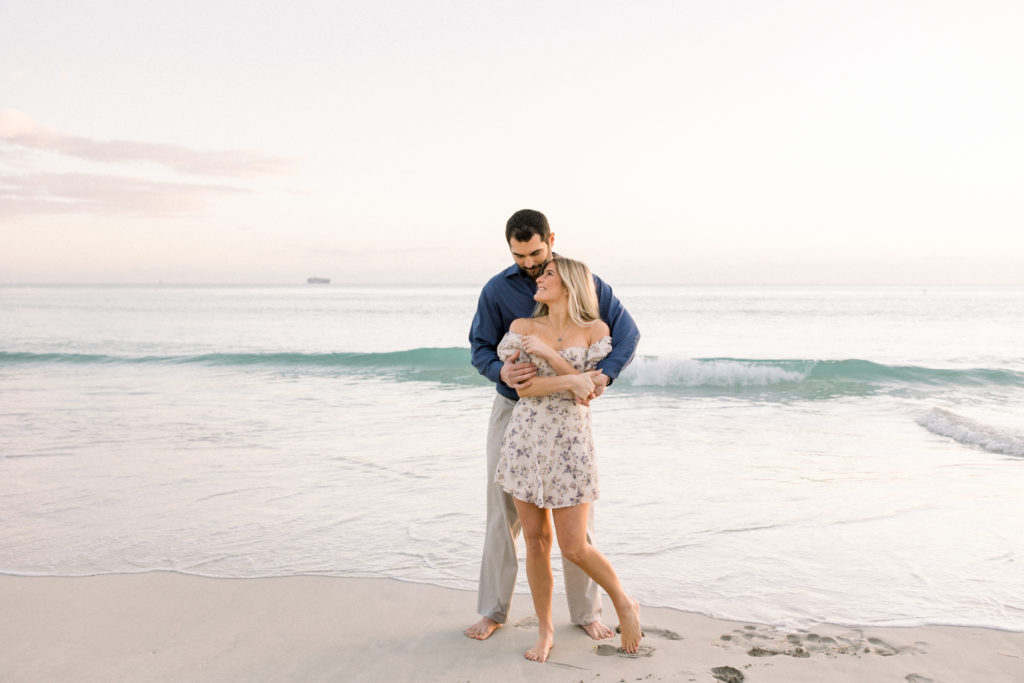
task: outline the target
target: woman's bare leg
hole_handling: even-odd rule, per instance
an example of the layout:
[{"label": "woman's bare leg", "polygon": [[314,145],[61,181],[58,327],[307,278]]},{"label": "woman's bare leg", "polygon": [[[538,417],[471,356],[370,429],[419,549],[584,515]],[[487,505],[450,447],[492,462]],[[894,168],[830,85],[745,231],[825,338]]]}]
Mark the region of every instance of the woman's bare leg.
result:
[{"label": "woman's bare leg", "polygon": [[597,583],[602,587],[611,599],[619,617],[621,634],[622,649],[629,653],[636,653],[642,636],[639,615],[638,604],[623,589],[617,575],[609,562],[586,538],[589,502],[576,506],[552,510],[558,542],[563,556],[580,567]]},{"label": "woman's bare leg", "polygon": [[537,507],[529,503],[516,499],[515,503],[526,544],[526,570],[536,614],[538,619],[539,632],[537,644],[523,655],[528,659],[544,663],[553,644],[552,598],[553,580],[550,556],[553,543],[553,532],[548,510]]}]

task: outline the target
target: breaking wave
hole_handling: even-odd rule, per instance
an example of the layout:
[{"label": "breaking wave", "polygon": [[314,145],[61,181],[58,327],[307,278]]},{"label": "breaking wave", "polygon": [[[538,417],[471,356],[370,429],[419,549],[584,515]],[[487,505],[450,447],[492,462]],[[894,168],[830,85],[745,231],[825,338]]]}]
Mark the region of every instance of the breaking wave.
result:
[{"label": "breaking wave", "polygon": [[1024,433],[1004,427],[983,423],[940,408],[934,408],[917,419],[918,424],[934,434],[950,438],[962,444],[979,448],[993,453],[1024,457]]},{"label": "breaking wave", "polygon": [[[865,360],[784,360],[709,358],[702,359],[640,356],[622,373],[618,384],[641,390],[734,390],[799,387],[819,395],[860,393],[884,386],[928,385],[933,386],[991,386],[1024,387],[1024,372],[1004,369],[940,369],[917,366],[884,365]],[[469,348],[447,347],[372,353],[212,353],[191,355],[139,356],[118,356],[101,354],[0,352],[0,368],[27,364],[102,365],[107,364],[172,365],[191,364],[226,367],[251,367],[300,372],[383,376],[399,381],[430,381],[451,384],[478,385],[489,383],[471,366]]]}]

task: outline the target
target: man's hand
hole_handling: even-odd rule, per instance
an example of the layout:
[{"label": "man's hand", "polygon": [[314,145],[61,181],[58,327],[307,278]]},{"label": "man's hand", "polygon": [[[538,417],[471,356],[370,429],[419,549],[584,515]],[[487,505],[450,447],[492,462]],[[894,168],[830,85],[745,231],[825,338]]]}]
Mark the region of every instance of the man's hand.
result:
[{"label": "man's hand", "polygon": [[601,370],[588,371],[594,384],[594,391],[585,399],[577,399],[581,405],[589,406],[591,401],[604,393],[608,383],[608,376],[603,374]]},{"label": "man's hand", "polygon": [[518,349],[504,364],[501,369],[499,374],[501,381],[511,388],[517,390],[526,388],[531,384],[531,380],[537,373],[537,369],[535,363],[525,362],[516,362],[520,354]]}]

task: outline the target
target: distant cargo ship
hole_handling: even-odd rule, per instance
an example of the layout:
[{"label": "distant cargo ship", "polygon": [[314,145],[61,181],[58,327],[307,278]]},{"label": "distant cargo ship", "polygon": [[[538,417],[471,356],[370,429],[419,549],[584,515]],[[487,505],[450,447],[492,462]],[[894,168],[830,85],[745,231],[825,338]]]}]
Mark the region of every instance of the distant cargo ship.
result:
[{"label": "distant cargo ship", "polygon": [[308,284],[330,284],[330,279],[328,278],[314,277],[310,277],[306,280]]}]

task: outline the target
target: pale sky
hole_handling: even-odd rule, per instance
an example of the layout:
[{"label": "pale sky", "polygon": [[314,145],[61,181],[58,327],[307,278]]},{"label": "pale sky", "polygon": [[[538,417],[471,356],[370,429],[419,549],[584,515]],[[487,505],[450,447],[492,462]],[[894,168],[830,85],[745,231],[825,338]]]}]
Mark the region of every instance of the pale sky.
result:
[{"label": "pale sky", "polygon": [[1,0],[0,5],[0,283],[117,282],[301,283],[312,274],[354,283],[479,283],[511,262],[502,229],[510,213],[529,206],[549,215],[559,252],[583,259],[614,283],[735,283],[1024,284],[1024,2],[699,0],[611,2],[354,1],[302,2]]}]

